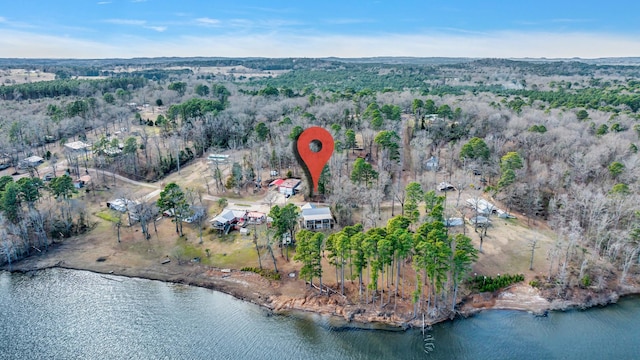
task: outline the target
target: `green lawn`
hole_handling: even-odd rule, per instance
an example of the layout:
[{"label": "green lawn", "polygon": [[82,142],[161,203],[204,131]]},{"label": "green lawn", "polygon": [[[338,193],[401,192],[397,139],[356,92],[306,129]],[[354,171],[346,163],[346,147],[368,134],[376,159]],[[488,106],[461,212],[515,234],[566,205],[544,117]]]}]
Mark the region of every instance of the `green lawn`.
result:
[{"label": "green lawn", "polygon": [[111,211],[109,210],[103,210],[96,213],[95,216],[101,219],[111,222],[116,223],[118,220],[117,216]]}]

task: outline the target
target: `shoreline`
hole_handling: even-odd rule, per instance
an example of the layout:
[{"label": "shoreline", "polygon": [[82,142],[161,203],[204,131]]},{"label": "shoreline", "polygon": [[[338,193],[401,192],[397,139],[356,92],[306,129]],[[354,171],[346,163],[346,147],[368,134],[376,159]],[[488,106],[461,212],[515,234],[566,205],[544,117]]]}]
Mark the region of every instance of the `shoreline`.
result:
[{"label": "shoreline", "polygon": [[472,293],[462,299],[455,317],[443,316],[434,319],[428,318],[423,321],[422,317],[409,317],[394,313],[393,309],[382,309],[376,306],[357,304],[344,304],[333,297],[321,296],[314,292],[305,291],[304,296],[293,297],[284,295],[279,290],[285,280],[271,281],[255,273],[236,270],[226,271],[197,264],[159,264],[146,268],[124,267],[120,265],[96,262],[94,266],[69,263],[65,260],[59,260],[50,253],[26,258],[12,265],[10,270],[7,264],[0,269],[13,273],[26,273],[54,268],[94,272],[98,274],[137,278],[200,287],[227,294],[239,300],[252,303],[274,314],[294,316],[315,316],[328,317],[330,322],[335,322],[345,327],[375,330],[402,331],[410,329],[417,329],[457,318],[467,318],[486,310],[509,310],[524,311],[536,316],[545,316],[551,311],[567,311],[577,309],[582,310],[614,304],[621,298],[640,294],[640,288],[632,286],[622,287],[597,293],[588,289],[570,288],[572,297],[568,299],[557,298],[550,300],[542,296],[542,291],[525,284],[515,284],[497,293]]}]

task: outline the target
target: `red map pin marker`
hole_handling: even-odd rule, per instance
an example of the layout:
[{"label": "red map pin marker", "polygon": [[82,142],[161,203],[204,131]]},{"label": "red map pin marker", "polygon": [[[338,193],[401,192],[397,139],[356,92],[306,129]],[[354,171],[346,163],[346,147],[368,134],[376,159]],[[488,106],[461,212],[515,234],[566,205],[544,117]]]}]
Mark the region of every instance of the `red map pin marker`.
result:
[{"label": "red map pin marker", "polygon": [[322,127],[310,127],[302,132],[297,139],[297,147],[298,153],[309,171],[312,179],[314,191],[317,191],[319,178],[325,165],[330,158],[334,149],[334,141],[330,133]]}]

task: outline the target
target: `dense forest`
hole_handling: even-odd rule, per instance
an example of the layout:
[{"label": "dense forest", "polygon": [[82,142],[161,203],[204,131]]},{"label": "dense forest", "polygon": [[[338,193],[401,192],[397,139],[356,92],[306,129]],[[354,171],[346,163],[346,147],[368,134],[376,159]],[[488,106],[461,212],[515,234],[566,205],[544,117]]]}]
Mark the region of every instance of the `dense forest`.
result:
[{"label": "dense forest", "polygon": [[[227,175],[214,168],[211,172],[212,183],[219,192],[259,181],[258,174],[267,169],[302,174],[291,148],[298,135],[311,124],[330,129],[337,147],[321,178],[320,195],[333,209],[339,231],[326,237],[300,232],[298,257],[309,280],[321,275],[312,260],[320,249],[329,251],[338,277],[344,277],[345,264],[356,269],[363,290],[379,293],[377,277],[402,276],[401,268],[410,260],[422,286],[412,290],[417,302],[456,301],[457,284],[465,277],[478,252],[469,247],[466,235],[444,227],[443,220],[465,211],[460,201],[439,208],[441,199],[432,193],[438,184],[428,159],[438,158],[437,171],[451,183],[478,196],[486,195],[506,205],[509,211],[548,224],[557,241],[549,253],[546,281],[562,293],[569,287],[587,283],[602,288],[611,280],[623,285],[637,274],[640,257],[639,159],[640,129],[640,66],[603,61],[521,61],[497,59],[299,59],[245,59],[165,58],[157,59],[69,60],[0,59],[0,150],[4,163],[15,167],[27,156],[37,155],[54,165],[63,161],[79,176],[81,167],[108,170],[136,180],[155,181],[212,151],[247,150],[243,160],[233,164],[234,171]],[[53,240],[91,230],[81,202],[66,176],[45,185],[35,169],[28,169],[31,176],[15,181],[10,175],[0,178],[1,203],[0,262],[9,262],[49,245]],[[51,143],[64,144],[79,139],[91,145],[91,157],[52,152]],[[55,80],[13,79],[8,75],[12,69],[55,74]],[[394,222],[382,217],[382,208],[390,204]],[[377,280],[362,285],[364,268],[373,271],[367,278]]]}]

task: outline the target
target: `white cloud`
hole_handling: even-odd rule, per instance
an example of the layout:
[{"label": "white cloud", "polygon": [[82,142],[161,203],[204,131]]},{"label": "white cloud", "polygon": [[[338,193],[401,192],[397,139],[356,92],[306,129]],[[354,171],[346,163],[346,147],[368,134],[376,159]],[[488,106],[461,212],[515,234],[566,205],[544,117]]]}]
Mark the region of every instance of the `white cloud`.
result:
[{"label": "white cloud", "polygon": [[[245,57],[257,56],[272,57],[366,57],[373,56],[458,57],[541,58],[566,58],[577,57],[588,58],[637,56],[637,51],[640,47],[640,37],[614,34],[579,33],[526,32],[506,31],[481,34],[449,33],[430,33],[406,35],[392,34],[364,36],[334,35],[301,35],[272,32],[210,36],[167,37],[160,40],[151,40],[139,37],[133,38],[114,37],[110,39],[95,41],[44,35],[22,31],[0,30],[0,57],[87,58],[177,56],[212,56]],[[157,27],[156,32],[164,27]]]},{"label": "white cloud", "polygon": [[153,30],[159,32],[163,32],[167,30],[167,27],[165,26],[145,26],[145,28]]},{"label": "white cloud", "polygon": [[219,26],[220,24],[220,20],[216,19],[209,18],[207,17],[202,17],[204,18],[199,18],[195,19],[196,23],[203,26]]},{"label": "white cloud", "polygon": [[17,21],[13,21],[1,16],[0,17],[0,24],[2,24],[10,27],[19,28],[35,28],[35,26],[31,24]]},{"label": "white cloud", "polygon": [[113,2],[109,1],[101,1],[96,4],[101,5],[111,4]]},{"label": "white cloud", "polygon": [[107,19],[102,22],[118,25],[124,25],[141,26],[146,24],[146,21],[144,20],[123,19],[122,19]]}]

